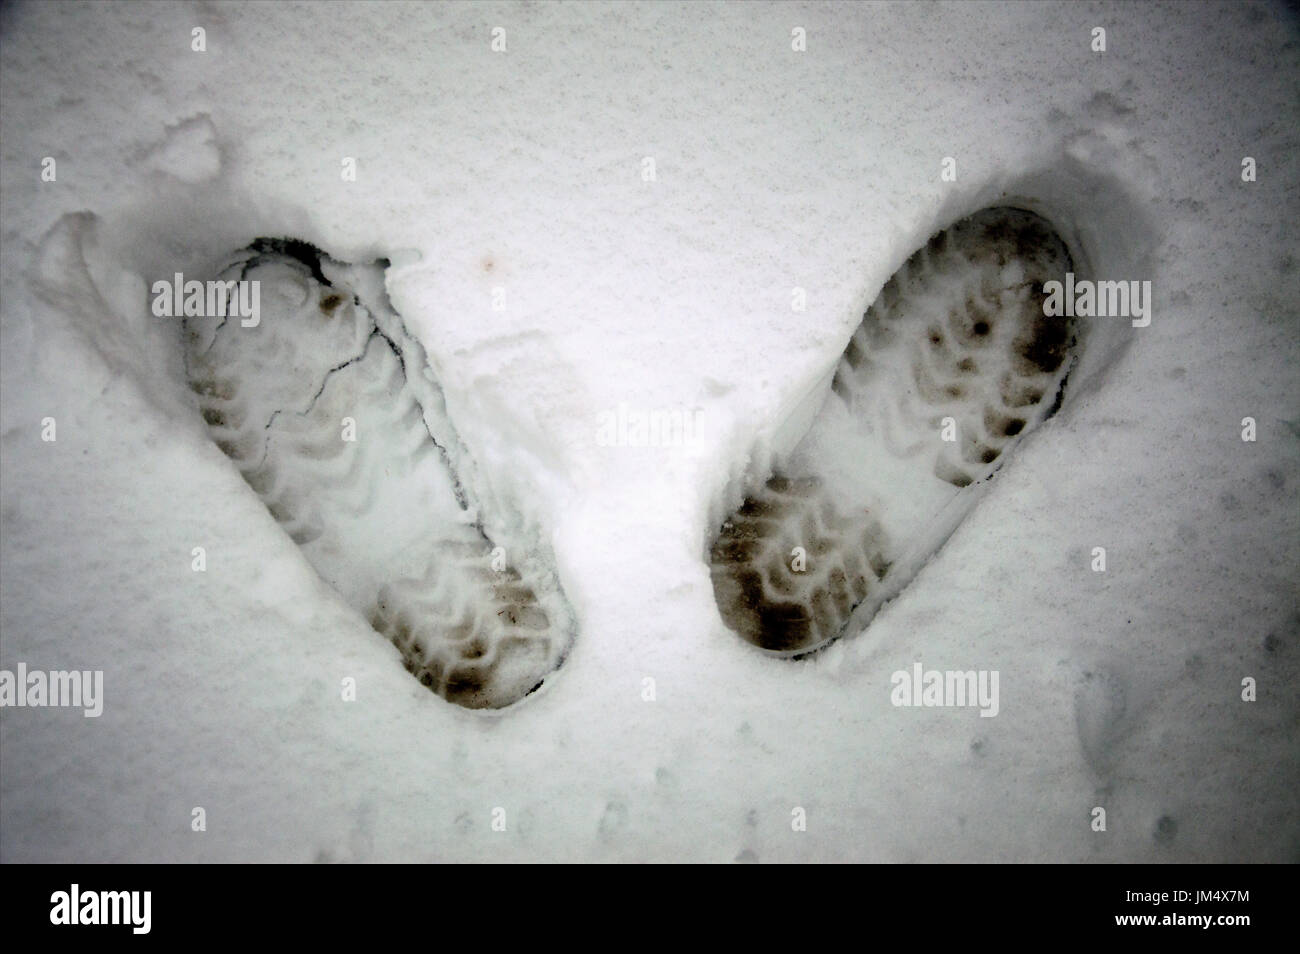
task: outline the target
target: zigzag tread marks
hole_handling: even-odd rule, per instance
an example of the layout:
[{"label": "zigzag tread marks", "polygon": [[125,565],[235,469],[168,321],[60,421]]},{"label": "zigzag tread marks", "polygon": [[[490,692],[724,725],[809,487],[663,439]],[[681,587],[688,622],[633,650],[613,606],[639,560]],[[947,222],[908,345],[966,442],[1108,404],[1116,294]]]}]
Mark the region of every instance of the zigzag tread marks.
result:
[{"label": "zigzag tread marks", "polygon": [[837,513],[815,480],[774,477],[742,506],[725,525],[711,549],[711,570],[717,601],[725,623],[763,649],[784,653],[806,652],[838,632],[889,567],[883,559],[882,531],[869,517],[847,518]]},{"label": "zigzag tread marks", "polygon": [[491,570],[491,545],[484,539],[479,546],[457,539],[448,549],[461,552],[459,559],[435,561],[425,578],[407,578],[382,589],[368,615],[373,628],[392,641],[402,655],[404,665],[425,685],[454,702],[474,709],[499,705],[490,687],[499,680],[499,670],[545,673],[557,662],[560,648],[550,634],[550,622],[533,589],[512,570]]},{"label": "zigzag tread marks", "polygon": [[[434,384],[407,381],[407,362],[423,367],[423,353],[387,307],[381,279],[362,267],[328,262],[303,242],[290,249],[272,246],[253,249],[222,275],[263,281],[263,320],[259,326],[196,321],[187,330],[186,370],[209,432],[291,538],[301,545],[316,540],[342,516],[365,517],[385,481],[397,481],[383,507],[388,520],[407,492],[420,493],[429,474],[414,470],[433,454],[450,482],[461,511],[466,506],[442,447],[432,438],[419,394],[426,394],[437,415],[442,397]],[[492,569],[493,546],[477,528],[449,523],[412,501],[411,519],[430,523],[407,528],[415,541],[427,539],[429,556],[423,570],[373,590],[353,584],[350,594],[375,628],[397,645],[406,666],[421,683],[456,704],[477,708],[506,706],[522,698],[558,666],[567,647],[566,633],[558,633],[537,595],[546,583],[511,568]],[[337,578],[366,547],[351,555],[335,530],[327,546],[305,551],[322,576]],[[384,328],[349,284],[376,293]],[[402,542],[382,559],[402,562]],[[355,433],[345,438],[344,421],[350,418]]]},{"label": "zigzag tread marks", "polygon": [[[1020,209],[990,207],[932,236],[890,277],[852,335],[835,368],[831,387],[865,435],[874,435],[879,449],[901,463],[924,454],[916,463],[940,481],[961,488],[991,476],[1005,452],[1056,409],[1074,355],[1077,332],[1070,321],[1045,317],[1043,282],[1062,278],[1074,266],[1064,242],[1041,217]],[[814,490],[792,495],[786,486],[768,483],[723,524],[710,552],[715,594],[724,621],[740,635],[764,649],[791,654],[809,651],[836,637],[852,611],[891,567],[881,527],[816,517],[799,509],[818,496]],[[803,577],[791,568],[789,548],[797,538],[807,549],[810,573]],[[938,439],[947,417],[956,425],[956,442]],[[887,473],[922,476],[910,464]]]},{"label": "zigzag tread marks", "polygon": [[[249,480],[251,486],[267,485],[283,489],[279,506],[290,515],[302,509],[315,513],[327,500],[331,509],[354,517],[363,514],[373,502],[385,466],[407,467],[412,455],[399,445],[386,448],[387,453],[366,452],[365,443],[374,434],[389,434],[403,427],[415,427],[410,414],[420,414],[414,398],[401,383],[397,360],[379,337],[373,337],[366,353],[352,365],[334,372],[307,415],[280,414],[271,429],[258,483]],[[356,432],[350,440],[343,437],[343,419],[350,418]],[[373,383],[377,378],[386,382],[378,386]],[[424,431],[417,429],[416,442]]]},{"label": "zigzag tread marks", "polygon": [[[930,319],[922,334],[913,331],[908,387],[930,411],[912,415],[907,397],[898,387],[884,401],[902,413],[903,427],[915,433],[928,433],[935,419],[953,416],[963,434],[960,449],[936,448],[933,474],[959,487],[977,480],[999,458],[1006,443],[1035,426],[1048,413],[1034,413],[1049,395],[1057,394],[1076,341],[1070,322],[1043,316],[1043,282],[1061,276],[1073,266],[1067,249],[1046,223],[1031,213],[1013,209],[989,209],[939,233],[907,260],[866,314],[837,368],[833,388],[852,410],[860,410],[859,396],[878,382],[882,365],[898,365],[897,337],[883,338],[875,329],[889,324],[895,337],[903,324],[922,320],[908,313],[908,293],[923,293],[943,305],[941,320]],[[891,446],[903,447],[892,425],[895,415],[884,415]],[[874,348],[863,347],[863,337],[875,341]]]},{"label": "zigzag tread marks", "polygon": [[[240,462],[250,460],[259,444],[264,452],[254,465],[241,468],[246,481],[265,500],[277,520],[287,525],[301,519],[316,526],[320,502],[328,499],[331,507],[355,517],[365,511],[373,499],[386,458],[361,452],[357,442],[374,433],[411,433],[406,443],[393,446],[386,465],[403,467],[414,458],[436,451],[422,425],[422,410],[401,374],[401,364],[382,337],[373,333],[362,356],[331,372],[307,413],[279,412],[264,429],[244,428],[241,433],[213,428],[214,439],[238,452],[230,455]],[[357,441],[343,440],[341,422],[350,416],[363,434]]]}]

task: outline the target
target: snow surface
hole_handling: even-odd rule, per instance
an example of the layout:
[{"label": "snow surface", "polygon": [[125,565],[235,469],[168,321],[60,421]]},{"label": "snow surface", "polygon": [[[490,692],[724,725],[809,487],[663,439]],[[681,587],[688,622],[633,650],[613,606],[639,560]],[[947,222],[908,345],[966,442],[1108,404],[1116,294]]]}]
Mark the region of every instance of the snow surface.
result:
[{"label": "snow surface", "polygon": [[[1300,858],[1299,392],[1297,378],[1297,25],[1294,13],[1267,4],[332,4],[17,4],[0,9],[0,399],[0,667],[104,669],[104,713],[8,707],[0,718],[0,855],[5,861],[210,860],[813,860],[1294,861]],[[152,317],[147,287],[177,271],[201,278],[258,234],[301,237],[353,263],[388,256],[391,302],[424,345],[474,464],[469,475],[492,521],[549,549],[580,626],[571,657],[537,694],[499,713],[466,712],[433,696],[401,669],[396,651],[321,581],[209,437],[184,382],[178,321]],[[818,407],[832,367],[880,286],[933,231],[1009,195],[1037,204],[1100,277],[1152,280],[1156,307],[1148,329],[1110,328],[1088,347],[1064,410],[1026,438],[955,535],[868,629],[801,663],[766,657],[723,628],[704,561],[717,525]],[[1000,671],[1000,714],[891,706],[890,674],[912,666]],[[701,426],[684,447],[601,447],[598,424],[623,401],[632,410],[695,411]],[[957,158],[957,182],[940,181],[942,157]],[[1106,547],[1108,571],[1091,572],[1092,547]],[[1107,28],[1107,52],[1090,50],[1092,27]],[[1242,678],[1258,680],[1258,702],[1241,701]],[[192,547],[207,549],[207,572],[191,571]],[[1241,181],[1242,157],[1256,158],[1258,181]],[[1090,830],[1093,806],[1106,807],[1107,831]],[[1258,441],[1241,441],[1243,417],[1258,421]],[[792,288],[807,289],[807,311],[791,311]],[[41,441],[42,418],[57,419],[57,441]],[[807,30],[807,52],[791,50],[792,28]],[[207,52],[191,51],[192,28],[205,28]],[[357,159],[357,181],[341,180],[343,157]],[[207,831],[191,831],[193,807],[206,809]]]}]

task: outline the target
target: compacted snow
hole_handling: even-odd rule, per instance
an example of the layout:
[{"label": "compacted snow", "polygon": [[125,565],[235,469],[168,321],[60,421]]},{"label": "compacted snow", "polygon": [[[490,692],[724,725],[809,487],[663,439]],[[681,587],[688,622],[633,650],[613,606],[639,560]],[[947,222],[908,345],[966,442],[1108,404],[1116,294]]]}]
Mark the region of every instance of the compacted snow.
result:
[{"label": "compacted snow", "polygon": [[[0,9],[0,455],[0,670],[103,670],[102,710],[6,706],[0,719],[0,855],[5,861],[804,860],[1296,861],[1299,857],[1300,389],[1297,378],[1298,28],[1294,12],[1269,4],[331,4],[15,4]],[[424,349],[465,452],[456,469],[489,535],[518,540],[553,573],[577,624],[567,661],[535,693],[500,711],[467,711],[421,687],[363,615],[323,580],[211,438],[186,377],[182,320],[154,316],[149,289],[177,273],[205,281],[258,236],[300,238],[345,263],[388,258],[388,299]],[[990,205],[1018,205],[1047,216],[1090,278],[1152,283],[1150,324],[1094,317],[1060,411],[1021,440],[953,535],[867,627],[802,660],[769,657],[724,627],[709,578],[709,549],[723,520],[798,444],[830,392],[831,374],[865,311],[897,268],[936,231]],[[922,670],[997,672],[997,708],[898,706],[898,678]],[[687,425],[643,437],[650,416]]]}]

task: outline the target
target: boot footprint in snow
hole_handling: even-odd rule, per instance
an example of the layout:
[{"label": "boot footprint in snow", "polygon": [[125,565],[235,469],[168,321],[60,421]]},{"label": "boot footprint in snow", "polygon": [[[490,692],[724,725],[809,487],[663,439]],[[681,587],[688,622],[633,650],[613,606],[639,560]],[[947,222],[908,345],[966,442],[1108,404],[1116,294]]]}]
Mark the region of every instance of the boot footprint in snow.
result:
[{"label": "boot footprint in snow", "polygon": [[469,708],[499,708],[523,698],[560,664],[571,640],[572,625],[552,575],[534,559],[508,566],[504,555],[469,517],[465,492],[453,472],[450,448],[460,449],[423,349],[406,331],[387,299],[383,275],[386,262],[352,266],[336,262],[306,243],[292,240],[257,240],[220,278],[259,282],[260,322],[248,327],[239,317],[186,319],[187,373],[211,434],[322,577],[399,649],[407,669],[438,695]]},{"label": "boot footprint in snow", "polygon": [[851,627],[864,627],[884,601],[897,594],[953,531],[977,499],[979,490],[1021,439],[1057,409],[1077,346],[1073,319],[1044,316],[1044,282],[1063,279],[1074,266],[1064,242],[1043,218],[1018,208],[988,208],[934,235],[885,285],[840,357],[826,402],[784,468],[725,521],[711,549],[711,570],[717,604],[727,625],[755,645],[773,652],[797,656],[823,647]]}]

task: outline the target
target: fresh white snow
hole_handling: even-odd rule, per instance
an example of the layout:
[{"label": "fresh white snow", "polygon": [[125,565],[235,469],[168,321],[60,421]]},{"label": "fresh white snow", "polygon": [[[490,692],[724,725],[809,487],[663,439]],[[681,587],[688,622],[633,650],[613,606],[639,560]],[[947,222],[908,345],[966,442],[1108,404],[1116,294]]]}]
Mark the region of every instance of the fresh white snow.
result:
[{"label": "fresh white snow", "polygon": [[[1300,605],[1300,407],[1297,243],[1300,52],[1296,14],[1269,4],[707,4],[703,3],[443,4],[7,4],[0,25],[0,668],[104,670],[103,711],[6,707],[0,716],[0,858],[6,861],[693,860],[1293,861],[1300,857]],[[210,278],[232,253],[260,235],[302,238],[351,263],[388,256],[391,303],[425,348],[469,457],[463,464],[490,527],[549,549],[579,627],[572,654],[537,694],[500,713],[466,712],[432,695],[402,670],[396,651],[320,579],[210,438],[185,383],[179,321],[150,314],[148,286],[177,272]],[[1098,277],[1153,282],[1151,326],[1098,318],[1062,411],[1028,436],[948,543],[867,629],[802,662],[767,658],[722,626],[705,561],[719,523],[804,430],[861,315],[896,268],[935,231],[986,205],[1033,201]],[[893,707],[891,673],[925,668],[1000,671],[1000,711]],[[699,425],[680,446],[607,446],[599,425],[622,404],[637,412],[688,412]],[[957,182],[940,180],[943,158],[956,158]]]}]

